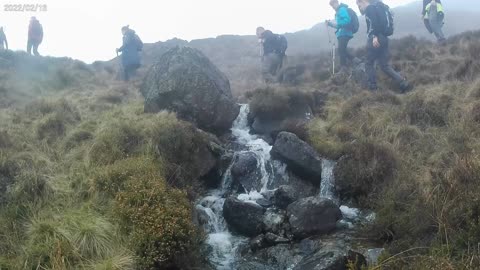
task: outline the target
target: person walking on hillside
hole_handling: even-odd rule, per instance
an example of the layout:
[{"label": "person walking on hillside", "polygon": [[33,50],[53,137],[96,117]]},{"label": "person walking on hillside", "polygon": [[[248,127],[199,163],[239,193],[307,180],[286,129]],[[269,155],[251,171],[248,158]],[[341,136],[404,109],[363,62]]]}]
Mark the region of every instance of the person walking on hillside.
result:
[{"label": "person walking on hillside", "polygon": [[288,47],[288,43],[286,38],[282,35],[274,34],[271,30],[266,30],[262,27],[258,27],[256,30],[256,34],[259,40],[262,45],[263,50],[262,55],[262,74],[264,79],[266,83],[269,83],[278,81],[278,72],[281,70],[286,54],[285,54]]},{"label": "person walking on hillside", "polygon": [[4,31],[3,27],[0,27],[0,51],[2,51],[6,49],[7,51],[8,49],[8,42],[5,34]]},{"label": "person walking on hillside", "polygon": [[348,52],[348,42],[352,39],[354,34],[358,31],[359,27],[358,17],[354,11],[349,8],[346,4],[341,3],[337,0],[330,0],[330,4],[332,8],[336,11],[335,20],[326,20],[327,25],[331,27],[336,29],[336,35],[338,42],[338,49],[340,61],[340,65],[341,71],[345,71],[349,63],[353,61],[354,57]]},{"label": "person walking on hillside", "polygon": [[140,53],[143,48],[143,43],[139,37],[134,30],[130,29],[129,26],[123,26],[121,30],[123,37],[123,43],[121,47],[116,49],[117,53],[121,52],[121,60],[123,71],[123,80],[128,81],[133,76],[134,76],[136,71],[141,65]]},{"label": "person walking on hillside", "polygon": [[[411,88],[411,87],[407,80],[394,70],[389,63],[389,38],[387,38],[393,34],[393,17],[387,5],[380,1],[370,0],[356,0],[357,4],[361,12],[365,15],[367,26],[367,57],[365,66],[367,75],[368,86],[370,90],[374,91],[378,89],[376,77],[375,64],[377,61],[383,72],[396,82],[399,86],[401,91],[405,92]],[[374,5],[369,1],[375,1]]]},{"label": "person walking on hillside", "polygon": [[27,52],[32,55],[32,47],[33,49],[33,53],[35,56],[39,56],[38,48],[41,43],[42,43],[43,39],[43,28],[39,21],[36,17],[31,17],[28,32]]},{"label": "person walking on hillside", "polygon": [[443,6],[440,0],[423,0],[423,5],[422,14],[425,26],[429,32],[434,34],[437,39],[437,42],[442,45],[446,43],[446,39],[442,29],[444,24],[444,18],[445,16]]}]

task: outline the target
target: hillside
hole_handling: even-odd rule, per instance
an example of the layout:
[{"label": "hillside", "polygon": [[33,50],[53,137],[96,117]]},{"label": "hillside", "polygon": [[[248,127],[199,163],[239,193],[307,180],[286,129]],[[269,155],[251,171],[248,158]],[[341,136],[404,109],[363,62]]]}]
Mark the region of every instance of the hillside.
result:
[{"label": "hillside", "polygon": [[[241,96],[246,90],[250,90],[256,86],[261,84],[259,55],[260,51],[256,37],[252,36],[220,36],[215,38],[196,40],[189,42],[177,39],[145,45],[144,54],[144,60],[145,66],[149,66],[168,49],[178,45],[187,45],[199,49],[207,55],[230,79],[235,96]],[[331,49],[326,28],[323,22],[310,29],[286,34],[289,42],[289,47],[287,54],[292,58],[291,63],[296,64],[295,58],[323,53]],[[476,30],[480,24],[480,9],[476,8],[477,2],[470,1],[459,2],[455,0],[446,1],[445,6],[448,11],[444,30],[449,37],[470,30]],[[393,38],[400,38],[411,35],[433,41],[435,39],[424,28],[420,15],[421,5],[420,1],[394,9],[396,24],[396,31]],[[365,20],[360,16],[361,25],[359,32],[351,42],[351,46],[355,48],[363,48],[365,41]],[[328,30],[333,39],[334,34],[332,30]]]},{"label": "hillside", "polygon": [[[1,83],[0,154],[0,269],[210,269],[210,254],[200,227],[202,215],[193,214],[194,205],[210,186],[218,181],[218,171],[226,172],[225,160],[238,145],[228,136],[217,138],[168,112],[143,114],[143,101],[138,92],[142,79],[126,84],[115,80],[115,70],[103,63],[88,65],[68,59],[38,58],[19,53],[3,52],[0,56]],[[297,86],[277,86],[267,89],[244,88],[250,105],[252,118],[291,117],[300,107],[308,106],[313,118],[306,122],[286,121],[273,133],[261,135],[273,141],[279,130],[292,132],[312,146],[321,157],[337,161],[335,172],[337,197],[346,205],[376,212],[375,222],[360,227],[352,238],[341,234],[332,236],[374,245],[385,249],[379,264],[387,269],[478,269],[479,218],[478,205],[480,109],[478,75],[479,70],[480,32],[468,32],[451,38],[447,47],[433,46],[431,42],[408,37],[392,42],[393,63],[417,86],[413,92],[400,96],[382,76],[380,93],[365,92],[353,82],[330,77],[325,55],[305,58],[298,56],[291,60],[305,65],[307,69]],[[210,54],[217,53],[212,62],[222,62],[219,69],[226,68],[231,79],[236,73],[247,74],[238,79],[238,86],[251,74],[249,68],[255,56],[244,37],[222,37],[190,43]],[[299,247],[299,242],[291,237],[286,244],[245,251],[242,258],[256,267],[243,269],[281,269],[270,260],[261,261],[260,254],[295,258],[295,248],[282,253],[275,248]],[[231,58],[221,58],[229,53],[220,49],[230,41],[230,45],[246,42]],[[165,43],[147,46],[144,54],[156,55]],[[316,195],[319,187],[301,182],[301,190],[306,192],[310,187]],[[212,154],[211,150],[228,152],[224,159]],[[249,81],[244,85],[255,86],[255,82]],[[235,64],[241,58],[242,65]],[[170,43],[185,43],[177,40]]]}]

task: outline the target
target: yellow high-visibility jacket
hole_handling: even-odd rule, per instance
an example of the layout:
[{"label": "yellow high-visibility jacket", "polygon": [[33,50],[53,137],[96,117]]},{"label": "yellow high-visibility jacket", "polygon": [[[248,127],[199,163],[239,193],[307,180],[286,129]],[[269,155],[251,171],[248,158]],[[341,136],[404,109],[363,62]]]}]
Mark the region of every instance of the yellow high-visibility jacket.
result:
[{"label": "yellow high-visibility jacket", "polygon": [[[444,15],[444,11],[443,6],[441,3],[436,3],[437,13],[441,14],[442,16]],[[430,11],[431,6],[432,8],[432,3],[431,3],[427,5],[425,10],[426,10],[425,18],[428,18],[428,15]]]}]

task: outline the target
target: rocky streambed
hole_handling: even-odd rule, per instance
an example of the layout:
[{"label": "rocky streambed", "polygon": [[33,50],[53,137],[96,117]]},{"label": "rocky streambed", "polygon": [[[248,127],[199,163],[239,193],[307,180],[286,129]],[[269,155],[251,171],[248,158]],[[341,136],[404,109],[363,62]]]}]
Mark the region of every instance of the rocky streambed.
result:
[{"label": "rocky streambed", "polygon": [[210,253],[209,261],[217,269],[237,269],[244,270],[269,269],[345,269],[348,261],[357,263],[358,269],[368,261],[375,260],[378,250],[366,243],[361,243],[353,237],[357,225],[371,221],[375,214],[339,204],[339,200],[335,196],[334,169],[336,162],[321,158],[313,148],[292,133],[282,132],[277,136],[273,145],[269,144],[259,136],[252,134],[248,120],[249,106],[243,104],[231,130],[233,137],[232,162],[225,172],[220,185],[199,201],[196,207],[199,219],[207,234],[207,243]]}]

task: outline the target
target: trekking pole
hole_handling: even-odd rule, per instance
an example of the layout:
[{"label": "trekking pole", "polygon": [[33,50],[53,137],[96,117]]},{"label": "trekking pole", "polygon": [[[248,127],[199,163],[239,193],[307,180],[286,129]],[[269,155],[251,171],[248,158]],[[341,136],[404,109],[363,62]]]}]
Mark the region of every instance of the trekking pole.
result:
[{"label": "trekking pole", "polygon": [[328,25],[326,25],[327,29],[327,33],[329,41],[329,45],[333,46],[332,47],[331,53],[332,57],[332,75],[335,75],[335,52],[336,46],[335,42],[332,42],[332,39],[330,34],[330,30]]}]

